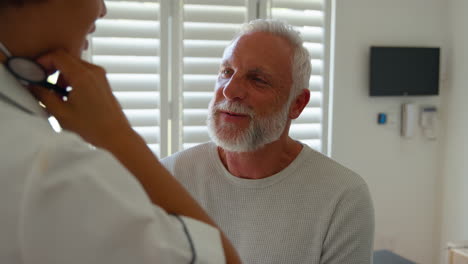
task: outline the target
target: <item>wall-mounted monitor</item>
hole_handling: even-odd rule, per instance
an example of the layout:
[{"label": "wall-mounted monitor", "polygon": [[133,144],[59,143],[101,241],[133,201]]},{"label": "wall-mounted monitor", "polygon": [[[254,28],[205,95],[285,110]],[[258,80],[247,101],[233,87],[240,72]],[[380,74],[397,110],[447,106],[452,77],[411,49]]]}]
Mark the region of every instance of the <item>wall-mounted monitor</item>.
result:
[{"label": "wall-mounted monitor", "polygon": [[439,70],[440,48],[404,47],[371,47],[370,70],[370,96],[378,96],[427,95],[439,95]]}]

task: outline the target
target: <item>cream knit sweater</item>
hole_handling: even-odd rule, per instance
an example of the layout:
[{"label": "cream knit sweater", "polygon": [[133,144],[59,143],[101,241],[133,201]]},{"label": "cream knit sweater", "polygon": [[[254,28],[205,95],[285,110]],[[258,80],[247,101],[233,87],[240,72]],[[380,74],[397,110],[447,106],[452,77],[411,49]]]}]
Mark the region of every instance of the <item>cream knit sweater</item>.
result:
[{"label": "cream knit sweater", "polygon": [[265,179],[253,180],[238,178],[230,174],[223,165],[218,155],[216,145],[210,142],[175,154],[162,161],[168,170],[183,184],[226,234],[238,251],[244,263],[251,264],[291,264],[296,263],[325,264],[372,264],[372,250],[374,226],[374,215],[372,203],[367,186],[361,177],[336,162],[304,145],[302,151],[290,165],[282,171]]}]

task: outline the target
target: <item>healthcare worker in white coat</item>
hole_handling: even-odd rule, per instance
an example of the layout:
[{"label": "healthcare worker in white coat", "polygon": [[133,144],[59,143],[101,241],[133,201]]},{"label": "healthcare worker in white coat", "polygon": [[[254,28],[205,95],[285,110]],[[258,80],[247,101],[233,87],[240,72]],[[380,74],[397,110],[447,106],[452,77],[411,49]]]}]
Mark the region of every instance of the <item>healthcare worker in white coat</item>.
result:
[{"label": "healthcare worker in white coat", "polygon": [[[103,69],[80,60],[81,51],[87,47],[86,36],[95,30],[95,21],[107,13],[103,0],[0,0],[0,225],[0,263],[19,264],[60,264],[179,263],[240,263],[236,253],[223,234],[201,208],[160,164],[143,141],[131,128],[111,92]],[[32,93],[42,100],[50,112],[55,114],[65,131],[57,134],[49,125],[47,111],[39,105]],[[58,86],[46,83],[46,75],[57,70],[61,71]],[[70,114],[74,117],[72,122],[67,121]],[[79,136],[71,131],[80,131]]]}]

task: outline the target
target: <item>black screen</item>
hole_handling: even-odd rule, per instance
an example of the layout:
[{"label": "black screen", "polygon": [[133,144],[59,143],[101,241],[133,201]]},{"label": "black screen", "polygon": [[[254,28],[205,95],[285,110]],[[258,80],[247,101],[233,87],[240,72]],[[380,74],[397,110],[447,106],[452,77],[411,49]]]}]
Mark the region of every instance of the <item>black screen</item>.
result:
[{"label": "black screen", "polygon": [[411,95],[438,95],[439,89],[439,58],[440,48],[434,48],[396,47],[371,47],[370,76],[370,96],[388,96]]}]

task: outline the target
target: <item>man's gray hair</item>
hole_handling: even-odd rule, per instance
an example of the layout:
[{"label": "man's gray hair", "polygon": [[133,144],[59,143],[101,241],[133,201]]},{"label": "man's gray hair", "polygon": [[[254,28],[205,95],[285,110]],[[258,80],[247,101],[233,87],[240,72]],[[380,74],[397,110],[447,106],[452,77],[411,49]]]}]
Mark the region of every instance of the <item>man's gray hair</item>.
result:
[{"label": "man's gray hair", "polygon": [[286,39],[290,43],[293,48],[294,56],[292,59],[292,83],[290,99],[291,100],[299,95],[303,89],[308,89],[311,72],[311,59],[308,50],[303,45],[303,41],[299,32],[295,30],[292,26],[282,21],[271,19],[256,19],[258,20],[253,20],[248,23],[243,24],[238,34],[234,37],[233,41],[247,34],[255,32],[266,32]]}]

